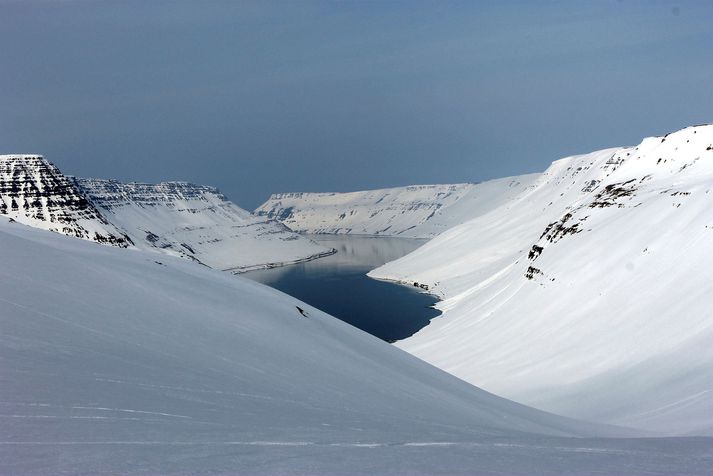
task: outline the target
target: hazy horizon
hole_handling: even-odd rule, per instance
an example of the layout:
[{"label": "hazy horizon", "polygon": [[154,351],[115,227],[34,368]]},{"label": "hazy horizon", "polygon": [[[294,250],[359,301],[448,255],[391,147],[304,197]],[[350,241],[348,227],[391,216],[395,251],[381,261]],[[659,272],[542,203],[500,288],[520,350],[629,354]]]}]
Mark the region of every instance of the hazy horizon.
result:
[{"label": "hazy horizon", "polygon": [[645,136],[663,134],[697,123],[713,122],[713,64],[711,59],[713,3],[684,1],[524,2],[119,2],[70,1],[7,1],[0,3],[1,63],[4,71],[0,78],[0,153],[39,153],[71,175],[149,182],[180,180],[216,186],[242,207],[253,210],[273,193],[295,191],[346,191],[417,184],[471,182],[541,171],[558,158],[603,148],[636,144]]}]

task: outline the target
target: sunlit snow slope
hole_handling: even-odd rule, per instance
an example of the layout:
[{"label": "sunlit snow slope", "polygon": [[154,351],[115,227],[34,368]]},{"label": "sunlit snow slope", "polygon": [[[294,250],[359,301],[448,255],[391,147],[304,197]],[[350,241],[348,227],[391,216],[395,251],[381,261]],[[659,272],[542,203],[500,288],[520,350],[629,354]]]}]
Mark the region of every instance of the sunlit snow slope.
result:
[{"label": "sunlit snow slope", "polygon": [[[495,467],[509,474],[530,472],[533,455],[540,454],[541,464],[557,470],[562,456],[583,446],[601,445],[580,463],[590,470],[600,464],[632,464],[631,454],[621,453],[619,443],[557,441],[553,443],[534,434],[561,435],[622,434],[617,430],[596,427],[534,410],[486,393],[385,343],[271,288],[185,260],[139,251],[103,247],[2,220],[0,228],[0,474],[208,473],[253,474],[315,473],[331,467],[329,473],[383,473],[389,469],[411,467],[410,473],[459,468],[472,475],[473,469]],[[643,467],[657,459],[633,457]],[[401,460],[414,451],[414,465]],[[663,454],[676,446],[661,442]],[[364,466],[352,466],[355,458]]]},{"label": "sunlit snow slope", "polygon": [[491,209],[521,191],[536,178],[536,174],[494,180],[476,184],[422,185],[344,193],[289,193],[273,194],[270,199],[258,208],[254,213],[282,221],[293,230],[308,233],[355,234],[398,236],[418,238],[431,238],[448,229]]},{"label": "sunlit snow slope", "polygon": [[276,221],[254,216],[231,202],[215,188],[180,182],[166,182],[157,184],[125,183],[109,180],[74,178],[76,184],[109,221],[125,231],[137,246],[144,249],[151,249],[192,259],[217,269],[239,271],[296,262],[328,254],[329,250],[298,234]]},{"label": "sunlit snow slope", "polygon": [[399,346],[443,369],[492,392],[551,411],[599,421],[628,425],[669,433],[713,434],[713,125],[686,128],[663,137],[646,138],[638,147],[610,149],[556,161],[534,184],[516,198],[467,223],[447,231],[413,253],[371,272],[374,277],[426,283],[445,299],[439,306],[446,313]]}]

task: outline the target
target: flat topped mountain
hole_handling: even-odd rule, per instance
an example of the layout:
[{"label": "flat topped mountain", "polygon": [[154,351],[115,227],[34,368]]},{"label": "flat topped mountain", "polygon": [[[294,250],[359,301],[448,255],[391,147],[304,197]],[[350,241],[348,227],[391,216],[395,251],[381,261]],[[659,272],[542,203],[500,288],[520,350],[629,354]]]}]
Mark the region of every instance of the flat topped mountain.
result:
[{"label": "flat topped mountain", "polygon": [[115,180],[103,179],[77,178],[72,177],[73,181],[92,197],[93,202],[105,209],[110,209],[114,207],[121,207],[131,203],[141,206],[153,206],[163,204],[175,204],[192,200],[201,201],[212,201],[215,205],[240,211],[244,218],[248,218],[250,213],[236,206],[214,187],[194,184],[188,182],[176,181],[161,182],[157,184],[140,183],[136,182],[124,183]]},{"label": "flat topped mountain", "polygon": [[27,225],[101,243],[122,247],[134,246],[188,258],[217,269],[241,271],[256,268],[276,266],[318,257],[331,251],[291,231],[279,222],[255,216],[231,202],[215,188],[182,182],[165,182],[157,184],[123,183],[114,180],[82,179],[65,176],[52,164],[39,155],[1,155],[0,160],[0,214]]},{"label": "flat topped mountain", "polygon": [[537,175],[526,175],[473,184],[469,183],[456,184],[421,185],[343,193],[286,193],[274,194],[254,212],[259,215],[279,220],[295,231],[315,233],[379,235],[421,238],[431,238],[448,229],[465,221],[513,196],[530,184]]},{"label": "flat topped mountain", "polygon": [[14,220],[27,225],[109,245],[128,247],[131,243],[130,239],[105,219],[102,215],[84,196],[72,181],[65,176],[52,164],[39,155],[0,155],[0,214],[8,216]]},{"label": "flat topped mountain", "polygon": [[101,212],[110,221],[129,235],[137,247],[156,250],[194,260],[214,268],[225,270],[242,271],[255,268],[276,266],[318,257],[331,251],[292,231],[277,221],[255,216],[231,202],[215,188],[182,182],[164,182],[156,184],[136,183],[124,183],[113,180],[74,178],[74,183]]}]

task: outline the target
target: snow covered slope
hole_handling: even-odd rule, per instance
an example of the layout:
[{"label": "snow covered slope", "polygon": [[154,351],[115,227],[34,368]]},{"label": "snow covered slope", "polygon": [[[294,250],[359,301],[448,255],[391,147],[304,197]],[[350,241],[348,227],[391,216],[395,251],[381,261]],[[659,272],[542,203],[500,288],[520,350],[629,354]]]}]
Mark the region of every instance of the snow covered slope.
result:
[{"label": "snow covered slope", "polygon": [[369,273],[374,277],[429,284],[432,291],[446,298],[439,306],[445,314],[398,346],[449,372],[490,391],[530,405],[568,415],[660,431],[696,434],[713,434],[713,190],[713,125],[690,127],[663,137],[647,138],[637,147],[604,150],[557,161],[530,187],[514,199],[469,222],[449,230],[411,254]]},{"label": "snow covered slope", "polygon": [[331,251],[290,230],[279,222],[254,216],[229,201],[214,188],[179,182],[167,182],[154,185],[133,183],[127,184],[109,180],[79,179],[65,176],[53,165],[38,155],[1,155],[0,160],[0,214],[31,226],[118,247],[136,246],[192,259],[217,269],[239,271],[280,265],[319,257]]},{"label": "snow covered slope", "polygon": [[[5,474],[316,474],[434,473],[478,473],[531,474],[534,466],[549,474],[575,472],[581,474],[626,467],[628,473],[656,474],[652,470],[704,473],[709,442],[551,439],[542,435],[622,434],[616,429],[603,428],[540,412],[486,393],[387,344],[271,288],[185,260],[140,251],[101,247],[0,220],[0,441],[0,473]],[[304,318],[295,306],[307,310]]]},{"label": "snow covered slope", "polygon": [[19,222],[39,228],[115,246],[125,247],[130,245],[130,240],[106,220],[92,204],[88,202],[72,181],[67,178],[52,164],[39,155],[0,155],[0,214],[5,215]]},{"label": "snow covered slope", "polygon": [[180,182],[166,182],[157,184],[125,183],[109,180],[74,178],[75,183],[108,220],[126,232],[138,247],[157,250],[195,260],[217,269],[238,271],[279,265],[306,260],[327,254],[331,251],[298,234],[291,231],[281,223],[252,215],[231,202],[215,188]]},{"label": "snow covered slope", "polygon": [[433,185],[423,185],[345,193],[289,193],[275,194],[255,211],[256,214],[279,220],[295,231],[310,233],[385,235],[421,238],[432,238],[445,230],[477,216],[484,211],[489,210],[516,194],[532,182],[538,175],[534,174],[496,180],[475,184]]}]

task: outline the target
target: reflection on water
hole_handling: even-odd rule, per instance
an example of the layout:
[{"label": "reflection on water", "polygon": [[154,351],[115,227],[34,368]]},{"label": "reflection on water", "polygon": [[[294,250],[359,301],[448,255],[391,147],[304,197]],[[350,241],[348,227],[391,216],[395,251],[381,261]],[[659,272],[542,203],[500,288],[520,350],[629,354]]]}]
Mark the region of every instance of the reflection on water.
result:
[{"label": "reflection on water", "polygon": [[412,335],[441,313],[431,307],[437,300],[432,296],[421,293],[410,287],[378,281],[367,277],[366,273],[372,269],[406,254],[421,246],[426,241],[401,238],[336,235],[309,235],[310,238],[327,246],[337,249],[337,253],[317,260],[274,269],[253,271],[242,275],[278,289],[380,338],[392,342]]}]

